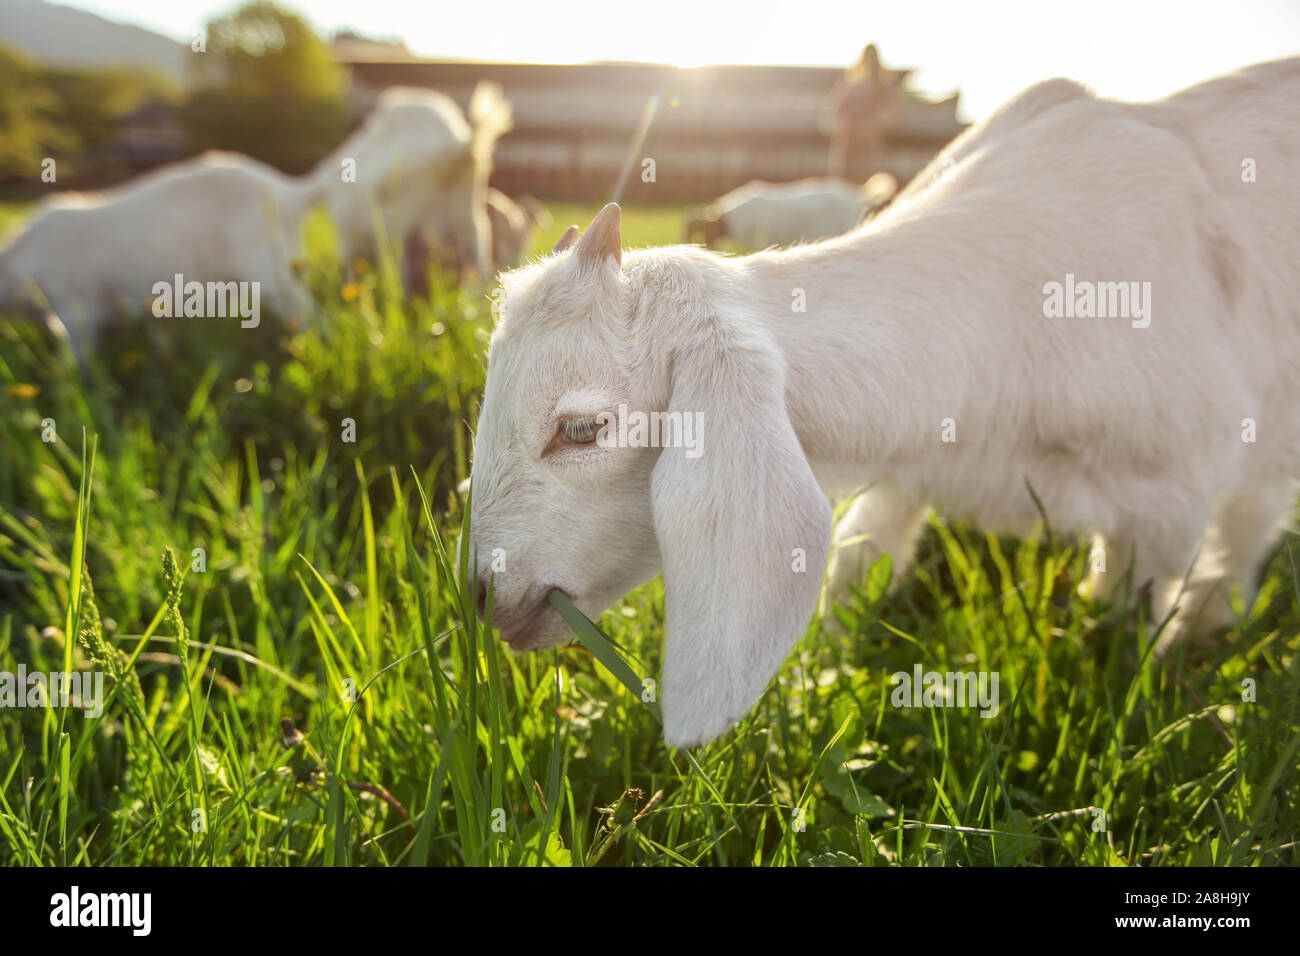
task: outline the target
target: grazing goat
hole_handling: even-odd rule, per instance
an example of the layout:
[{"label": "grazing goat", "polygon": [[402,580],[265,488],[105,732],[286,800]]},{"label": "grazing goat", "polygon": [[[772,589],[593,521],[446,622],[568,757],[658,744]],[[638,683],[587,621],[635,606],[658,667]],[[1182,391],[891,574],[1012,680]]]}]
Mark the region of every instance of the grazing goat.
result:
[{"label": "grazing goat", "polygon": [[[618,207],[606,206],[579,240],[573,227],[546,259],[504,276],[503,316],[493,338],[473,464],[472,539],[481,585],[493,580],[494,619],[507,643],[523,651],[562,642],[568,630],[545,596],[557,588],[592,618],[630,589],[662,571],[667,601],[663,685],[664,739],[679,746],[711,740],[753,706],[814,613],[832,539],[830,497],[861,491],[834,535],[845,544],[832,573],[855,575],[867,556],[889,552],[897,575],[907,564],[927,508],[999,532],[1030,533],[1044,512],[1057,527],[1099,534],[1111,559],[1092,583],[1100,590],[1126,576],[1149,588],[1155,621],[1174,614],[1166,638],[1190,623],[1230,619],[1224,591],[1236,585],[1252,600],[1256,573],[1288,515],[1300,473],[1300,189],[1293,174],[1300,153],[1300,58],[1247,68],[1148,104],[1113,103],[1061,80],[1035,85],[967,134],[893,207],[855,232],[816,244],[734,258],[687,246],[622,253]],[[695,443],[680,440],[690,420],[698,432]]]},{"label": "grazing goat", "polygon": [[[522,196],[517,202],[495,188],[489,188],[487,196],[487,206],[491,251],[489,274],[520,265],[531,243],[534,231],[538,226],[550,224],[550,215],[536,199],[530,196]],[[427,290],[426,274],[431,262],[436,260],[443,269],[463,275],[467,265],[449,245],[431,250],[417,231],[408,235],[405,253],[409,284],[414,290],[422,292]]]},{"label": "grazing goat", "polygon": [[514,268],[521,264],[531,242],[536,227],[550,225],[550,215],[536,199],[530,196],[521,196],[517,202],[494,188],[489,190],[488,201],[488,212],[491,228],[493,268],[498,271]]},{"label": "grazing goat", "polygon": [[176,274],[197,282],[258,281],[261,303],[285,315],[305,311],[308,302],[292,271],[304,218],[310,209],[324,206],[337,225],[344,258],[375,253],[375,224],[396,238],[436,223],[440,234],[427,238],[450,245],[485,276],[490,270],[487,183],[495,140],[510,126],[509,110],[496,87],[480,85],[471,101],[471,125],[453,101],[431,90],[386,90],[360,129],[305,177],[293,178],[245,156],[215,152],[159,170],[113,190],[95,194],[61,194],[43,203],[32,221],[0,253],[0,307],[51,310],[62,320],[78,353],[116,312],[138,313],[149,308],[156,282],[171,282]]},{"label": "grazing goat", "polygon": [[729,237],[750,250],[775,245],[780,246],[832,237],[849,231],[890,202],[898,188],[897,181],[889,173],[876,173],[861,187],[833,177],[807,179],[786,183],[751,182],[719,198],[706,209],[704,217],[689,221],[687,228],[687,242],[701,241],[713,249],[720,238]]}]

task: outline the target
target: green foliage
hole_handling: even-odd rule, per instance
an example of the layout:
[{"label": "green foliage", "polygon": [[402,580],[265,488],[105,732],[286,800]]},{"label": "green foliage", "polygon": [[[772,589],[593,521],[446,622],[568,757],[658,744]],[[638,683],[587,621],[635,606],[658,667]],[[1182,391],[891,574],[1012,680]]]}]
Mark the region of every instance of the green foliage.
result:
[{"label": "green foliage", "polygon": [[73,132],[59,126],[59,99],[45,86],[43,72],[35,62],[22,54],[0,47],[0,178],[28,178],[34,181],[39,180],[42,158],[66,151],[76,145]]},{"label": "green foliage", "polygon": [[207,23],[205,52],[193,58],[197,88],[185,112],[185,124],[195,149],[219,148],[239,151],[295,175],[307,171],[342,139],[347,130],[346,75],[328,47],[305,19],[266,0],[257,0]]},{"label": "green foliage", "polygon": [[81,172],[94,165],[92,171],[101,171],[95,158],[118,141],[123,120],[145,103],[154,99],[173,104],[180,100],[181,92],[167,77],[154,71],[137,69],[111,69],[81,70],[51,69],[45,72],[44,85],[57,100],[56,122],[63,128],[74,132],[80,160],[73,172]]},{"label": "green foliage", "polygon": [[[0,721],[0,864],[451,865],[1296,865],[1300,821],[1300,583],[1294,534],[1272,557],[1257,606],[1224,641],[1156,663],[1147,653],[1153,629],[1140,612],[1085,601],[1072,587],[1088,570],[1081,543],[1013,542],[934,522],[912,573],[891,593],[883,563],[835,616],[836,634],[815,621],[752,715],[700,751],[668,751],[637,679],[660,673],[664,592],[657,582],[634,592],[582,636],[622,677],[580,646],[515,658],[475,615],[460,494],[490,320],[484,289],[453,290],[435,281],[431,301],[404,299],[390,262],[343,272],[319,234],[304,265],[324,318],[308,326],[164,320],[121,327],[81,372],[35,326],[0,321],[0,670],[104,669],[104,715],[43,708],[5,710]],[[1002,706],[994,719],[970,709],[893,707],[891,675],[919,663],[928,671],[998,671]],[[630,208],[623,222],[632,245],[663,238],[668,219]],[[342,418],[355,419],[357,442],[341,441]],[[41,441],[43,419],[56,420],[58,441]]]},{"label": "green foliage", "polygon": [[22,54],[0,47],[0,178],[40,182],[42,160],[50,156],[58,162],[60,175],[76,175],[87,171],[104,172],[103,153],[118,140],[121,122],[144,102],[156,98],[174,102],[179,92],[163,75],[149,70],[125,69],[78,70],[43,67]]},{"label": "green foliage", "polygon": [[0,243],[7,241],[11,234],[18,229],[28,214],[30,204],[22,201],[0,200]]}]

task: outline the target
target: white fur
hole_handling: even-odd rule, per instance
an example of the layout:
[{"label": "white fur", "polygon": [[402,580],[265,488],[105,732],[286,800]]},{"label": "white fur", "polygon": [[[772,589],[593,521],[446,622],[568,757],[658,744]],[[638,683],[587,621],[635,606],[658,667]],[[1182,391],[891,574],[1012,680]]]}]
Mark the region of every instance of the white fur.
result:
[{"label": "white fur", "polygon": [[[303,311],[308,303],[293,275],[303,217],[312,207],[325,206],[337,224],[344,257],[373,253],[376,221],[396,240],[413,230],[438,229],[441,234],[429,239],[450,244],[485,274],[491,270],[486,198],[492,146],[509,124],[509,110],[494,87],[480,87],[471,105],[472,126],[452,100],[433,91],[396,88],[385,92],[360,129],[305,177],[292,178],[245,156],[216,152],[170,166],[103,194],[60,194],[43,203],[30,224],[0,253],[0,307],[48,306],[61,318],[79,349],[118,311],[146,312],[154,284],[182,273],[187,281],[260,280],[262,305],[289,315]],[[344,181],[344,163],[355,165],[355,181]]]},{"label": "white fur", "polygon": [[[827,498],[870,489],[850,510],[837,539],[869,539],[838,556],[841,578],[865,552],[890,551],[901,570],[926,507],[997,532],[1030,533],[1040,519],[1031,484],[1056,529],[1096,532],[1108,543],[1107,582],[1122,578],[1131,554],[1137,583],[1151,582],[1156,615],[1171,609],[1184,575],[1201,554],[1183,613],[1208,601],[1216,583],[1249,584],[1293,500],[1300,463],[1300,328],[1296,268],[1300,255],[1300,187],[1292,173],[1300,148],[1300,59],[1255,66],[1150,104],[1109,103],[1060,80],[1032,87],[962,138],[890,209],[854,233],[813,245],[731,259],[688,246],[621,254],[615,206],[606,208],[575,247],[506,276],[505,313],[493,339],[473,469],[472,541],[485,579],[496,555],[494,619],[521,649],[562,642],[567,629],[541,601],[549,587],[561,588],[590,616],[661,570],[666,578],[667,639],[662,697],[668,743],[693,744],[713,738],[753,705],[813,614],[830,536]],[[633,410],[703,413],[703,455],[691,461],[679,449],[553,445],[558,417],[588,417],[624,403]],[[1136,329],[1127,318],[1048,318],[1043,288],[1069,273],[1086,280],[1151,282],[1151,325]],[[1257,442],[1241,441],[1246,418],[1257,421]],[[1256,162],[1258,181],[1242,182],[1242,161]],[[806,552],[807,573],[791,569],[794,548]],[[942,441],[945,418],[955,423],[956,442]],[[796,289],[806,297],[806,313],[791,310]]]}]

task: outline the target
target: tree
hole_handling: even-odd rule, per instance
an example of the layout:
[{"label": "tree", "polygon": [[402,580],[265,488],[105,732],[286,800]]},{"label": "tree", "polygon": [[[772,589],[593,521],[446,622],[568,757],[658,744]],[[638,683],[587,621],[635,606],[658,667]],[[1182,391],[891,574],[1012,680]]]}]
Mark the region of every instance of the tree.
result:
[{"label": "tree", "polygon": [[52,68],[44,72],[43,83],[58,100],[57,118],[58,123],[76,135],[80,161],[78,165],[103,162],[103,153],[118,141],[123,121],[142,105],[152,102],[177,103],[182,93],[170,78],[156,70],[131,68],[106,68],[89,70]]},{"label": "tree", "polygon": [[40,181],[42,159],[64,152],[75,145],[77,137],[59,123],[59,100],[45,85],[41,68],[33,61],[20,53],[0,47],[0,178]]},{"label": "tree", "polygon": [[111,150],[120,137],[122,121],[143,103],[153,100],[174,102],[180,94],[173,83],[161,73],[147,69],[100,68],[96,69],[45,68],[22,53],[0,47],[0,181],[42,183],[43,160],[55,159],[60,184],[91,171],[101,176],[112,162]]},{"label": "tree", "polygon": [[295,174],[305,172],[341,140],[348,128],[347,77],[326,44],[303,18],[267,0],[256,0],[227,15],[210,20],[206,29],[206,51],[193,54],[196,89],[185,115],[186,130],[196,149],[218,148],[236,150]]}]

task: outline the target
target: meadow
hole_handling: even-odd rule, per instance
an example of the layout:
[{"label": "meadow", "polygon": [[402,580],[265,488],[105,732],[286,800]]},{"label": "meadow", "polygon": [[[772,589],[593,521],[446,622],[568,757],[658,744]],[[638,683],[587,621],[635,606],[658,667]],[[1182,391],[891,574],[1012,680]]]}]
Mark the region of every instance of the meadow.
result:
[{"label": "meadow", "polygon": [[[1051,531],[1020,542],[932,519],[915,569],[891,592],[887,558],[870,571],[853,601],[814,622],[752,715],[706,749],[666,749],[653,710],[628,690],[599,638],[517,658],[476,617],[463,548],[468,465],[492,319],[487,287],[456,288],[435,279],[429,299],[406,298],[391,263],[336,263],[327,229],[317,230],[302,266],[322,313],[314,322],[171,320],[117,326],[81,370],[42,327],[0,319],[0,671],[104,671],[104,713],[41,706],[0,710],[0,863],[11,865],[1030,865],[1295,865],[1300,824],[1300,541],[1289,533],[1271,557],[1258,603],[1222,641],[1157,661],[1148,653],[1159,625],[1126,603],[1095,604],[1075,592],[1089,562],[1086,543]],[[893,706],[893,672],[998,672],[1002,706],[988,719],[972,708]],[[597,622],[636,677],[658,675],[664,594],[658,582],[633,593]],[[623,234],[632,246],[681,241],[680,209],[626,209]],[[588,222],[597,207],[552,206],[555,224],[536,240],[543,252],[568,222]],[[0,203],[0,232],[18,222],[22,207]]]}]

